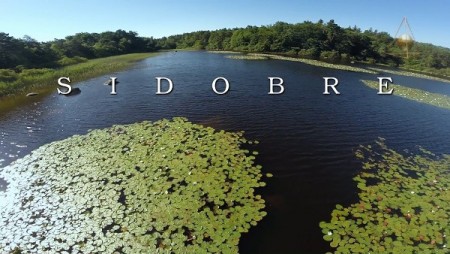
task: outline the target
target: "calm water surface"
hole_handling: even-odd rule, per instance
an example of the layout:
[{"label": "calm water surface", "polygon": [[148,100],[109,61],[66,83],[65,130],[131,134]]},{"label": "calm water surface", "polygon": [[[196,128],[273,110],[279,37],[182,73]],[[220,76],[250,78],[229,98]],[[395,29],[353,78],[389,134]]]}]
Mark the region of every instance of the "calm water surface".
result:
[{"label": "calm water surface", "polygon": [[[325,253],[329,245],[323,240],[318,223],[323,220],[329,220],[331,211],[337,203],[347,205],[357,200],[357,190],[352,178],[362,167],[352,153],[359,144],[370,144],[379,137],[384,137],[390,147],[401,150],[405,149],[414,150],[418,144],[435,153],[450,153],[450,111],[409,101],[395,96],[381,96],[361,83],[361,79],[377,80],[375,75],[347,72],[310,66],[301,63],[272,60],[268,61],[227,60],[224,55],[201,52],[171,52],[147,59],[129,70],[93,79],[77,84],[82,90],[81,94],[71,97],[58,96],[55,92],[44,98],[32,97],[28,103],[8,112],[0,112],[0,164],[4,166],[46,143],[66,138],[75,134],[85,134],[89,129],[109,127],[114,124],[125,124],[148,120],[154,121],[183,115],[193,122],[231,131],[245,130],[247,138],[260,140],[260,144],[254,148],[260,152],[257,162],[262,165],[264,171],[273,173],[275,177],[268,180],[268,186],[259,190],[266,200],[269,215],[256,227],[243,237],[240,245],[241,253]],[[434,81],[391,75],[395,82],[424,90],[450,95],[450,85]],[[156,80],[158,76],[170,77],[174,83],[174,90],[169,96],[156,96]],[[276,96],[268,96],[268,76],[277,76],[284,78],[285,94]],[[232,87],[227,95],[216,96],[211,89],[211,82],[218,76],[226,77]],[[323,96],[323,76],[333,76],[338,78],[340,95]],[[120,83],[117,87],[118,96],[109,95],[110,87],[102,85],[111,76],[117,76]],[[6,183],[0,179],[0,189],[5,188]]]}]

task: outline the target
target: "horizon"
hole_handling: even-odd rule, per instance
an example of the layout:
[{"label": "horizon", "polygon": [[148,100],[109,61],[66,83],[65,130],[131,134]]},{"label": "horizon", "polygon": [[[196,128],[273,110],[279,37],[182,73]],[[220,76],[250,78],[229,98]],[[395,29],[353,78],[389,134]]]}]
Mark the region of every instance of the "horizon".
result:
[{"label": "horizon", "polygon": [[[124,30],[137,32],[139,36],[159,38],[180,34],[198,31],[211,31],[222,29],[244,28],[248,26],[270,26],[279,21],[294,24],[309,21],[313,22],[334,20],[337,25],[344,28],[356,26],[363,31],[370,29],[385,32],[394,37],[403,17],[407,17],[416,41],[443,47],[450,48],[450,34],[442,32],[449,23],[445,15],[446,10],[450,9],[450,3],[443,0],[437,1],[431,4],[421,3],[411,3],[407,1],[390,2],[385,0],[376,3],[351,0],[344,2],[310,1],[306,0],[299,2],[290,0],[281,2],[271,1],[260,2],[252,1],[241,2],[234,0],[226,2],[195,0],[187,2],[178,1],[154,2],[135,1],[134,4],[127,4],[119,0],[107,1],[103,0],[92,3],[85,0],[61,3],[54,0],[48,0],[37,2],[27,0],[19,2],[11,0],[6,0],[1,4],[6,12],[0,16],[0,32],[4,32],[16,38],[22,38],[26,35],[38,41],[44,42],[59,39],[82,32],[93,33],[100,33],[108,31]],[[390,7],[390,12],[386,12],[386,5]],[[433,20],[421,17],[433,16]]]}]

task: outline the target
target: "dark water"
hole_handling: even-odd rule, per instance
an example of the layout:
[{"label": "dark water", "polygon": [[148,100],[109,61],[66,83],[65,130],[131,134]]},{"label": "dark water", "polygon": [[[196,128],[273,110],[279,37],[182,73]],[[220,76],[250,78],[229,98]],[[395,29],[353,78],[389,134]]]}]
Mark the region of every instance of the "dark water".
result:
[{"label": "dark water", "polygon": [[[335,204],[340,203],[346,205],[356,201],[357,190],[352,179],[361,166],[352,153],[359,144],[370,144],[379,137],[385,137],[388,145],[393,148],[414,150],[418,144],[435,153],[450,153],[450,111],[409,101],[395,96],[378,96],[375,91],[364,86],[359,79],[376,79],[375,75],[347,72],[310,66],[299,63],[279,61],[252,61],[227,59],[222,55],[203,52],[178,52],[165,54],[145,60],[129,71],[111,74],[119,79],[116,96],[109,95],[110,87],[103,85],[108,75],[78,84],[83,93],[72,97],[58,96],[56,92],[45,98],[31,98],[32,102],[8,112],[0,112],[0,159],[3,166],[21,157],[45,143],[66,138],[72,135],[86,133],[88,129],[108,127],[114,124],[124,124],[147,120],[184,116],[193,122],[231,131],[244,130],[248,138],[260,140],[260,144],[254,148],[261,152],[257,159],[264,171],[273,173],[275,177],[270,179],[266,188],[259,190],[267,201],[269,215],[256,227],[243,237],[240,245],[241,253],[323,253],[328,250],[328,244],[324,241],[318,225],[320,221],[329,219]],[[430,91],[450,95],[450,85],[434,81],[391,75],[395,82]],[[323,76],[333,76],[339,78],[341,95],[323,96]],[[174,91],[168,96],[156,96],[156,76],[170,77],[174,83]],[[268,96],[268,76],[283,77],[286,89],[284,95]],[[226,77],[231,85],[230,93],[222,96],[215,95],[211,89],[211,82],[218,76]],[[0,181],[0,188],[6,184]]]}]

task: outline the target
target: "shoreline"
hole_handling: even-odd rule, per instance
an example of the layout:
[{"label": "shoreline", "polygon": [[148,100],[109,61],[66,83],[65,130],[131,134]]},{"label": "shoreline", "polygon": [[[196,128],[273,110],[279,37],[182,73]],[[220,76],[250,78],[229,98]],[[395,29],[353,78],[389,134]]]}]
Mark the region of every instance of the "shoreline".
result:
[{"label": "shoreline", "polygon": [[380,73],[387,73],[397,75],[405,76],[424,79],[437,81],[446,83],[450,83],[450,79],[447,79],[434,76],[407,69],[392,69],[392,70],[384,68],[374,67],[368,67],[368,69],[376,71]]},{"label": "shoreline", "polygon": [[339,70],[356,72],[372,74],[378,74],[377,72],[359,67],[352,66],[340,64],[334,64],[312,59],[298,58],[284,56],[272,54],[260,53],[250,53],[243,56],[232,56],[227,58],[234,59],[260,60],[267,60],[271,59],[276,60],[282,60],[286,61],[299,62],[310,65],[320,67]]},{"label": "shoreline", "polygon": [[12,97],[24,96],[30,92],[35,92],[44,94],[48,93],[49,86],[56,84],[58,78],[62,76],[77,76],[77,79],[74,80],[72,84],[100,76],[108,73],[120,71],[128,68],[137,62],[156,55],[160,52],[152,52],[150,53],[137,53],[114,56],[102,58],[92,59],[85,62],[54,69],[27,69],[18,74],[15,80],[10,82],[0,81],[0,103]]},{"label": "shoreline", "polygon": [[[407,69],[399,67],[388,67],[393,70],[386,69],[386,66],[381,64],[376,64],[375,67],[371,64],[369,64],[362,62],[358,62],[358,64],[362,64],[366,66],[364,68],[342,64],[328,63],[320,60],[292,57],[274,54],[266,53],[250,53],[234,51],[206,51],[212,53],[230,54],[227,58],[233,59],[244,60],[268,60],[272,59],[277,60],[283,60],[288,61],[299,62],[310,65],[320,67],[340,70],[356,72],[374,74],[388,73],[398,75],[419,78],[447,83],[450,83],[450,77],[448,77],[426,72],[422,72],[417,70]],[[241,54],[243,55],[236,55]]]}]

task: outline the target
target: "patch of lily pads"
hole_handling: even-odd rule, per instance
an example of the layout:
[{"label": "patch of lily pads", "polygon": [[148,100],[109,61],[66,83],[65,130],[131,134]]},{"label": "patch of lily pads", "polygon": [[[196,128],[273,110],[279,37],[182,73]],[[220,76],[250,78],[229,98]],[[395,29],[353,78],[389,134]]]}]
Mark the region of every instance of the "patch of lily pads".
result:
[{"label": "patch of lily pads", "polygon": [[425,79],[438,81],[448,83],[450,83],[450,79],[446,79],[432,76],[424,74],[414,72],[410,71],[402,70],[397,70],[381,68],[372,67],[368,67],[368,69],[381,73],[386,73],[398,75],[413,77]]},{"label": "patch of lily pads", "polygon": [[242,54],[238,55],[231,55],[225,56],[230,59],[247,60],[268,60],[269,58],[265,56],[262,56],[254,54]]},{"label": "patch of lily pads", "polygon": [[315,66],[326,68],[342,70],[347,71],[358,72],[362,73],[377,74],[378,72],[371,70],[363,68],[353,66],[338,64],[327,63],[325,62],[311,59],[299,58],[289,57],[277,55],[270,54],[256,53],[250,53],[240,56],[241,55],[233,56],[227,56],[228,58],[235,59],[259,60],[264,60],[271,59],[287,61],[299,62],[310,65]]},{"label": "patch of lily pads", "polygon": [[246,140],[241,132],[227,132],[191,123],[182,117],[174,119],[115,126],[106,129],[90,131],[87,135],[78,135],[42,146],[23,158],[0,170],[0,176],[9,182],[6,192],[0,192],[0,253],[212,253],[237,253],[240,236],[266,216],[264,200],[254,190],[263,186],[261,167],[254,163],[256,153],[245,149],[251,142]]},{"label": "patch of lily pads", "polygon": [[222,50],[209,50],[208,53],[223,54],[241,54],[241,52],[232,51]]},{"label": "patch of lily pads", "polygon": [[382,138],[374,145],[362,146],[357,150],[356,155],[363,163],[363,170],[354,178],[359,189],[359,201],[347,207],[338,204],[332,213],[330,221],[320,223],[324,238],[337,253],[450,253],[450,247],[450,180],[449,176],[450,162],[450,155],[437,156],[421,148],[421,154],[401,154],[387,147]]},{"label": "patch of lily pads", "polygon": [[[419,89],[412,88],[396,84],[389,84],[389,89],[394,89],[393,95],[401,97],[418,102],[423,103],[442,108],[450,109],[450,96],[442,95],[444,94],[433,93]],[[366,80],[362,80],[363,83],[370,88],[378,90],[379,88],[379,83],[375,81]]]}]

